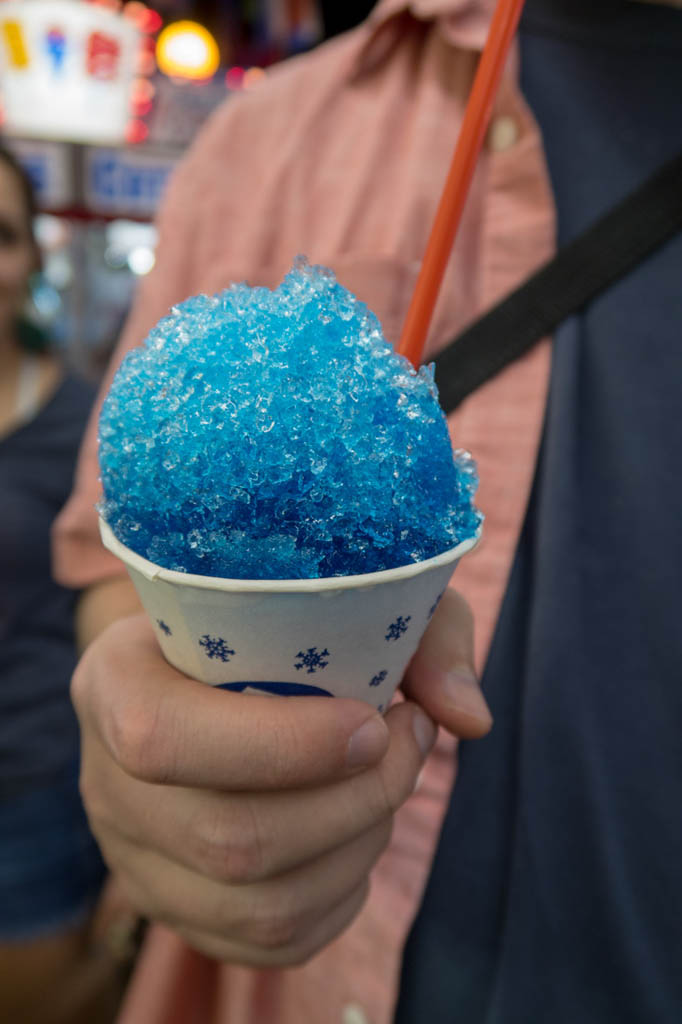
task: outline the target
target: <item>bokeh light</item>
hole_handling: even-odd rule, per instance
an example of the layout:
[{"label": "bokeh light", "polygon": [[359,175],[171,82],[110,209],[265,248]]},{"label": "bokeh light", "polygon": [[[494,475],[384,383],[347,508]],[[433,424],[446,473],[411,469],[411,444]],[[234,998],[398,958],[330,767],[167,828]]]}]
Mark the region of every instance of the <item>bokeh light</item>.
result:
[{"label": "bokeh light", "polygon": [[235,66],[228,69],[225,76],[225,83],[228,88],[232,90],[238,90],[242,88],[245,74],[244,68],[239,66]]},{"label": "bokeh light", "polygon": [[244,89],[251,89],[259,83],[266,77],[266,73],[263,68],[254,66],[249,68],[244,72],[242,85]]},{"label": "bokeh light", "polygon": [[126,143],[134,145],[139,144],[145,141],[149,134],[149,127],[145,122],[137,118],[133,118],[128,123],[126,130]]},{"label": "bokeh light", "polygon": [[212,77],[218,68],[220,59],[217,43],[209,31],[198,23],[190,21],[179,21],[167,26],[159,35],[156,46],[156,59],[160,70],[170,77],[200,80]]}]

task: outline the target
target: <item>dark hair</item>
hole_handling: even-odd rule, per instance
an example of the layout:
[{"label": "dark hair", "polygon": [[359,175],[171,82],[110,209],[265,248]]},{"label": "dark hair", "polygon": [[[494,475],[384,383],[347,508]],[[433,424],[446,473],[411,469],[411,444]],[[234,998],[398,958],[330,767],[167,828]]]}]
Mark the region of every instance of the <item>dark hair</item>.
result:
[{"label": "dark hair", "polygon": [[31,240],[39,252],[35,237],[33,223],[38,211],[34,189],[30,176],[22,165],[12,152],[0,142],[0,161],[13,172],[22,192]]},{"label": "dark hair", "polygon": [[[36,271],[41,268],[42,262],[40,250],[35,236],[34,225],[34,219],[38,211],[34,189],[30,176],[13,153],[0,142],[0,163],[10,169],[19,185],[24,202],[29,236],[35,252],[36,260]],[[22,348],[36,352],[45,351],[49,346],[49,339],[43,328],[24,317],[20,317],[16,325],[17,338]]]}]

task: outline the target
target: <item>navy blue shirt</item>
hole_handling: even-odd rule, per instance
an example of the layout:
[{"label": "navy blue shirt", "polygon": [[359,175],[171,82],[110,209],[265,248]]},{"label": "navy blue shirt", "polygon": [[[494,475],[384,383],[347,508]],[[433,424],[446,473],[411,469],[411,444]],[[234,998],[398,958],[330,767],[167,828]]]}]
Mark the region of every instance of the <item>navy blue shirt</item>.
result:
[{"label": "navy blue shirt", "polygon": [[69,699],[69,681],[75,665],[73,622],[75,594],[56,585],[51,577],[50,526],[71,492],[76,456],[94,394],[90,384],[67,377],[35,418],[0,441],[0,793],[57,771],[78,757],[78,725]]},{"label": "navy blue shirt", "polygon": [[[535,483],[483,682],[496,722],[490,737],[461,749],[460,770],[421,911],[406,947],[398,1022],[402,1024],[676,1024],[682,1021],[682,342],[682,237],[678,236],[556,331],[549,402]],[[528,0],[521,29],[522,86],[540,124],[558,208],[559,241],[564,244],[682,148],[682,11],[616,0]]]}]

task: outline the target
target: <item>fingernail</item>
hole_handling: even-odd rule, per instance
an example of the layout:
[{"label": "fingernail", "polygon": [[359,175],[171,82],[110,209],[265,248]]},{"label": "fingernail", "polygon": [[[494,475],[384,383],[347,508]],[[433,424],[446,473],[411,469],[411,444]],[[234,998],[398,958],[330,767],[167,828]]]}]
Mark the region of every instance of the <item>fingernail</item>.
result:
[{"label": "fingernail", "polygon": [[467,666],[462,666],[442,674],[441,685],[445,697],[457,711],[464,713],[488,725],[492,724],[492,716],[482,693],[475,673]]},{"label": "fingernail", "polygon": [[375,715],[364,722],[351,736],[348,747],[346,763],[349,770],[356,771],[378,761],[387,747],[387,738],[388,730],[383,720],[379,715]]},{"label": "fingernail", "polygon": [[414,712],[412,722],[413,732],[422,757],[425,758],[432,748],[435,742],[437,732],[437,728],[431,719],[418,708]]}]

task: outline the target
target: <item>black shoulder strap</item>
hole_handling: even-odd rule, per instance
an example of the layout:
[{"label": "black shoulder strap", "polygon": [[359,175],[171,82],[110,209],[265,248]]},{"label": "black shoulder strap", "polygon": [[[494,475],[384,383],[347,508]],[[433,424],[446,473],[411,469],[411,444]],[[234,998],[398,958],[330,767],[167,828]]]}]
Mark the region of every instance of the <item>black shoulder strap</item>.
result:
[{"label": "black shoulder strap", "polygon": [[633,268],[655,249],[668,240],[682,228],[682,158],[682,153],[660,169],[640,187],[562,250],[520,287],[467,329],[435,358],[435,370],[442,408],[449,414],[464,398],[558,326],[562,321]]}]

